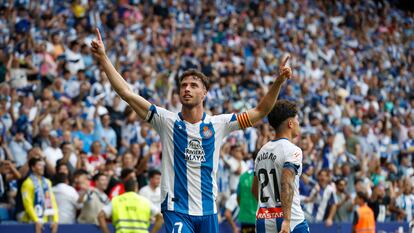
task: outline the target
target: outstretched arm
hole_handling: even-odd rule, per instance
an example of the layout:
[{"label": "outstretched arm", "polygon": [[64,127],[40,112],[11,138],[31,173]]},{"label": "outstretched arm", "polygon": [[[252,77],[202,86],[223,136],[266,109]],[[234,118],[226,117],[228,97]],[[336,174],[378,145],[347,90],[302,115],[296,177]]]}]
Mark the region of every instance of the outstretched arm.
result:
[{"label": "outstretched arm", "polygon": [[128,103],[134,110],[141,119],[145,119],[148,113],[151,103],[146,100],[142,97],[137,94],[133,93],[128,84],[124,79],[117,71],[109,59],[106,54],[104,45],[98,28],[96,32],[97,39],[94,39],[91,44],[92,47],[91,50],[93,54],[97,59],[102,66],[104,70],[107,75],[112,87],[120,97]]},{"label": "outstretched arm", "polygon": [[248,116],[252,125],[259,121],[263,118],[266,117],[273,108],[277,100],[281,87],[286,80],[291,77],[292,72],[290,67],[286,65],[286,64],[290,57],[291,56],[287,55],[282,60],[280,64],[279,71],[279,75],[265,96],[264,96],[256,107],[247,111]]},{"label": "outstretched arm", "polygon": [[282,171],[281,193],[281,203],[283,212],[284,220],[283,220],[281,233],[285,233],[283,232],[289,233],[290,231],[291,208],[292,204],[294,191],[294,187],[295,171],[291,170],[293,169],[289,167],[284,167]]}]

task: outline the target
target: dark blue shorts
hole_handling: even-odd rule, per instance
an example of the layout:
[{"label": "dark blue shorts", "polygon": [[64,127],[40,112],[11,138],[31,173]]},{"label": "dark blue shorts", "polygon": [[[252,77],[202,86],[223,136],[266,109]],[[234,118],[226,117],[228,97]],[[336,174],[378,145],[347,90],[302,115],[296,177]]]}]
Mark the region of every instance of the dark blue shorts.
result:
[{"label": "dark blue shorts", "polygon": [[164,224],[167,233],[218,233],[219,231],[217,214],[210,215],[204,216],[193,216],[176,212],[170,211],[163,211]]}]

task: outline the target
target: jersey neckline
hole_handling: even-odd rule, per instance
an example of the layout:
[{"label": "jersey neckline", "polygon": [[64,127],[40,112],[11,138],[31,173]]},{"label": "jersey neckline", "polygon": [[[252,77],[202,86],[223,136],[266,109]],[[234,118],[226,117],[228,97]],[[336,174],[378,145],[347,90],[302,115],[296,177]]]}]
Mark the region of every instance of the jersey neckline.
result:
[{"label": "jersey neckline", "polygon": [[289,139],[284,137],[283,138],[279,138],[274,140],[270,140],[273,142],[279,141],[280,140],[284,140],[282,139],[290,141],[289,140]]},{"label": "jersey neckline", "polygon": [[181,120],[193,125],[199,124],[200,123],[204,121],[206,117],[206,113],[204,111],[203,114],[202,119],[199,121],[195,123],[194,124],[189,122],[184,119],[183,118],[181,111],[180,113],[179,111],[178,115]]}]

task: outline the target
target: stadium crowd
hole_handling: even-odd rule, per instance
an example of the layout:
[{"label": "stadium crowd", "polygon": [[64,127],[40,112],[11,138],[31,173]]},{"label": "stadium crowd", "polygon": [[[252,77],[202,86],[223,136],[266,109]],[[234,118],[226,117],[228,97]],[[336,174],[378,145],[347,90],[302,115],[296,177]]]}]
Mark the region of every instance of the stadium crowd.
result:
[{"label": "stadium crowd", "polygon": [[[100,29],[110,59],[135,91],[151,102],[175,112],[181,109],[177,89],[177,76],[189,67],[199,69],[212,80],[205,105],[209,114],[237,112],[256,105],[278,73],[278,60],[285,52],[290,54],[293,77],[283,88],[280,98],[299,103],[302,132],[296,143],[303,149],[303,171],[300,187],[303,206],[309,222],[352,222],[353,197],[359,190],[370,196],[369,206],[373,209],[377,221],[412,221],[414,213],[413,170],[414,141],[414,12],[400,10],[386,1],[325,1],[313,0],[283,1],[162,1],[98,1],[91,0],[55,1],[1,1],[0,18],[0,220],[37,222],[35,205],[44,203],[54,223],[97,223],[97,214],[112,198],[123,192],[122,181],[137,177],[141,194],[147,197],[156,205],[160,206],[160,170],[162,153],[158,136],[148,123],[138,120],[137,115],[112,91],[106,76],[89,52],[96,26]],[[228,203],[232,194],[237,193],[240,175],[252,169],[253,157],[259,148],[274,137],[269,125],[264,121],[251,128],[231,134],[222,149],[217,180],[219,189],[218,203],[222,209],[229,208],[233,211],[237,205]],[[49,179],[53,182],[35,182],[33,174]]]}]

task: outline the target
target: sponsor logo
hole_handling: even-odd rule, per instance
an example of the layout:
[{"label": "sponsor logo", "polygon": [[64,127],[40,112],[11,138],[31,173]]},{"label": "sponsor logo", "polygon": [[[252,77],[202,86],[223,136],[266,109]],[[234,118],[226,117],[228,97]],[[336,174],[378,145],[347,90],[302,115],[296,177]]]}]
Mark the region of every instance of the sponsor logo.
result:
[{"label": "sponsor logo", "polygon": [[260,208],[257,213],[256,218],[257,219],[270,219],[279,218],[283,218],[283,212],[281,208]]},{"label": "sponsor logo", "polygon": [[188,161],[206,162],[205,156],[205,154],[203,148],[202,148],[200,140],[196,139],[194,139],[190,141],[186,149],[185,150],[185,159]]}]

